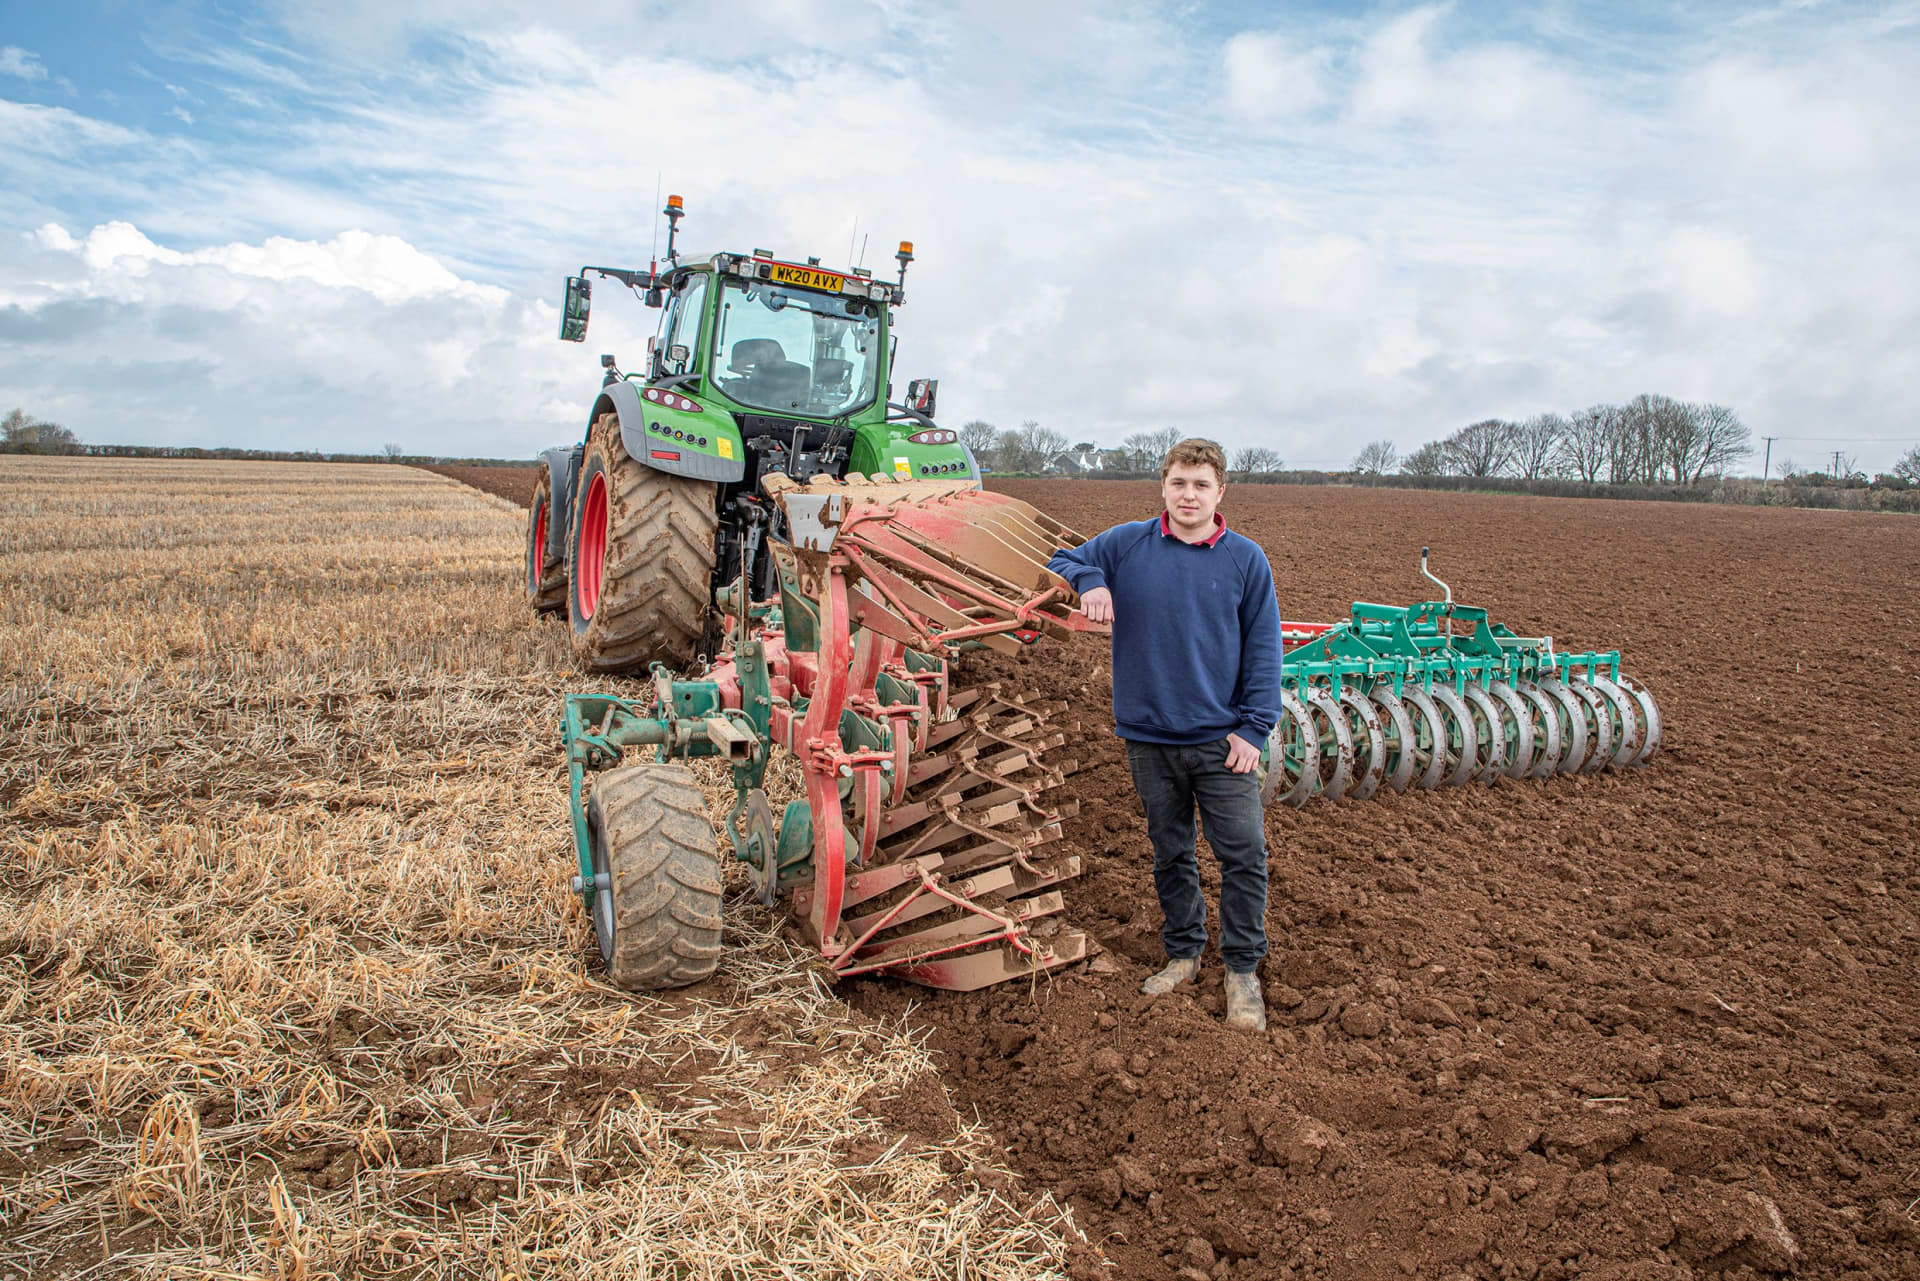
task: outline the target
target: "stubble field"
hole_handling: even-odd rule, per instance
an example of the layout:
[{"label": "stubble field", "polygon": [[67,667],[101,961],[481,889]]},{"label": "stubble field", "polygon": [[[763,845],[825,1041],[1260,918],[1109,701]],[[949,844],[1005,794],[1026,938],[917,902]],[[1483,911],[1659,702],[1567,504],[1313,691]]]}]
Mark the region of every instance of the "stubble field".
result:
[{"label": "stubble field", "polygon": [[994,1167],[990,1135],[954,1113],[916,1036],[852,1014],[738,895],[729,909],[730,964],[717,980],[662,1000],[609,990],[587,964],[588,932],[566,885],[570,849],[556,725],[560,690],[578,685],[558,623],[533,624],[515,598],[523,517],[512,505],[418,470],[385,467],[14,458],[0,461],[0,1278],[23,1277],[847,1277],[949,1274],[1017,1279],[1055,1272],[1065,1254],[1059,1212]]},{"label": "stubble field", "polygon": [[[6,684],[0,793],[0,1261],[33,1275],[281,1276],[890,1276],[1635,1278],[1920,1276],[1920,982],[1920,744],[1920,528],[1905,518],[1413,493],[1233,487],[1228,517],[1269,550],[1287,618],[1332,619],[1355,597],[1404,602],[1427,594],[1413,567],[1423,541],[1461,599],[1569,645],[1621,647],[1668,715],[1667,747],[1647,770],[1272,812],[1268,1037],[1226,1031],[1214,956],[1195,991],[1148,1004],[1135,991],[1159,953],[1144,834],[1109,723],[1104,648],[1092,640],[968,666],[1071,701],[1090,732],[1067,837],[1088,864],[1066,912],[1108,945],[1094,964],[1034,985],[956,996],[873,981],[826,994],[740,892],[729,898],[731,953],[719,979],[666,1000],[623,996],[597,982],[572,900],[555,716],[559,690],[607,684],[570,673],[560,630],[517,609],[519,514],[446,481],[403,470],[44,461],[0,470],[0,631]],[[1086,532],[1158,510],[1152,486],[1008,481],[1003,485]]]}]

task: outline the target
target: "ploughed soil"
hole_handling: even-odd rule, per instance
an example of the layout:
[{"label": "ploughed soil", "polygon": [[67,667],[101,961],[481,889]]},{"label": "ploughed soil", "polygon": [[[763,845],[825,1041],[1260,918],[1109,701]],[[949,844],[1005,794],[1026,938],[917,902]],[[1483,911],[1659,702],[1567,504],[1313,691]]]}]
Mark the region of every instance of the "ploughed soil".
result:
[{"label": "ploughed soil", "polygon": [[[1268,1034],[1227,1030],[1217,952],[1193,988],[1150,1002],[1137,987],[1163,960],[1147,838],[1112,722],[1106,644],[1096,638],[965,660],[961,680],[995,679],[1070,701],[1086,732],[1065,836],[1087,869],[1067,890],[1067,917],[1105,946],[1096,960],[1027,985],[954,995],[882,981],[845,986],[857,1009],[925,1028],[962,1114],[987,1121],[1024,1179],[1070,1203],[1093,1248],[1075,1254],[1076,1278],[1457,1278],[1920,1277],[1920,523],[1904,516],[1377,490],[1233,485],[1223,510],[1270,554],[1285,618],[1332,621],[1356,598],[1406,604],[1435,593],[1416,571],[1423,543],[1456,596],[1523,634],[1552,634],[1561,648],[1621,649],[1626,671],[1652,688],[1666,721],[1662,751],[1642,769],[1269,810]],[[1150,484],[1012,480],[994,483],[1087,533],[1160,509]],[[530,497],[533,469],[432,468],[518,503]],[[944,1098],[887,1114],[909,1134],[951,1128]],[[1203,844],[1202,877],[1217,902],[1217,878]]]},{"label": "ploughed soil", "polygon": [[538,477],[538,464],[529,463],[491,466],[466,466],[417,464],[421,469],[450,478],[480,490],[522,505],[530,503]]},{"label": "ploughed soil", "polygon": [[[1645,769],[1271,809],[1267,1035],[1226,1029],[1217,952],[1194,988],[1149,1002],[1137,986],[1162,960],[1150,851],[1111,718],[1106,644],[1092,637],[970,666],[1074,703],[1089,738],[1068,789],[1082,804],[1065,829],[1087,870],[1067,891],[1067,915],[1107,947],[1096,961],[1029,986],[950,995],[882,982],[849,987],[856,1007],[926,1026],[961,1109],[987,1118],[1025,1178],[1066,1198],[1109,1266],[1076,1265],[1086,1277],[1614,1277],[1920,1277],[1920,687],[1920,524],[1908,517],[1497,496],[1242,485],[1228,488],[1228,521],[1268,549],[1286,618],[1334,620],[1357,598],[1407,604],[1434,592],[1416,572],[1422,543],[1457,596],[1524,634],[1553,634],[1562,648],[1619,648],[1666,717],[1664,748]],[[1160,509],[1147,484],[1009,481],[996,484],[1087,533]]]}]

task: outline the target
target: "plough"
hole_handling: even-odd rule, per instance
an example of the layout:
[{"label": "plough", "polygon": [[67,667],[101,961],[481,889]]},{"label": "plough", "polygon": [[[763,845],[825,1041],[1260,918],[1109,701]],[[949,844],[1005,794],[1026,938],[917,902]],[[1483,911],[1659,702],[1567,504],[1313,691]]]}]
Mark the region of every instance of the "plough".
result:
[{"label": "plough", "polygon": [[[745,571],[721,594],[731,646],[698,677],[682,678],[655,664],[650,700],[572,694],[563,715],[579,876],[608,965],[652,987],[699,970],[717,936],[718,875],[694,890],[656,878],[623,897],[620,864],[664,865],[654,824],[639,849],[620,849],[583,796],[586,771],[616,765],[625,747],[654,746],[660,757],[720,757],[729,763],[737,797],[724,828],[763,903],[782,895],[835,976],[887,973],[929,986],[966,990],[1067,964],[1088,955],[1087,937],[1060,924],[1060,883],[1080,873],[1079,857],[1052,849],[1076,804],[1048,799],[1078,764],[1061,754],[1081,728],[1060,718],[1067,707],[989,684],[955,692],[949,684],[949,653],[968,643],[1011,653],[1041,636],[1093,630],[1045,562],[1054,549],[1084,540],[1019,500],[979,490],[977,482],[816,476],[803,485],[776,474],[763,482],[768,500],[750,513],[743,565],[752,564],[760,534],[776,510],[790,538],[772,543],[778,599],[749,601]],[[763,783],[774,747],[798,758],[807,796],[788,803],[777,826]],[[626,896],[639,902],[680,900],[681,913],[637,910],[618,920]]]}]

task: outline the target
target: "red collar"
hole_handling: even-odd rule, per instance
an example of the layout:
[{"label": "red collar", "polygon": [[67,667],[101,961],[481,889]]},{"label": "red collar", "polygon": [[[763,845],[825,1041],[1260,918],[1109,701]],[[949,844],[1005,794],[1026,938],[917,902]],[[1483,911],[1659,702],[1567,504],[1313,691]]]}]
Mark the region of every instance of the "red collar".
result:
[{"label": "red collar", "polygon": [[[1226,532],[1224,517],[1216,511],[1214,516],[1215,526],[1213,534],[1193,545],[1213,547]],[[1160,533],[1166,537],[1177,537],[1171,530],[1168,511],[1163,510],[1160,520]]]}]

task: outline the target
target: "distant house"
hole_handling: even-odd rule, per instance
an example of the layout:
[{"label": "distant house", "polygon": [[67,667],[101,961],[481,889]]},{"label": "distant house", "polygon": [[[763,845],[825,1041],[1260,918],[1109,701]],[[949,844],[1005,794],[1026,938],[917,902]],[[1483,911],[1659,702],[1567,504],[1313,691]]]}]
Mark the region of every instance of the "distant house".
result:
[{"label": "distant house", "polygon": [[1059,452],[1050,457],[1043,470],[1048,473],[1071,475],[1088,473],[1101,470],[1100,448],[1092,444],[1081,444]]}]

